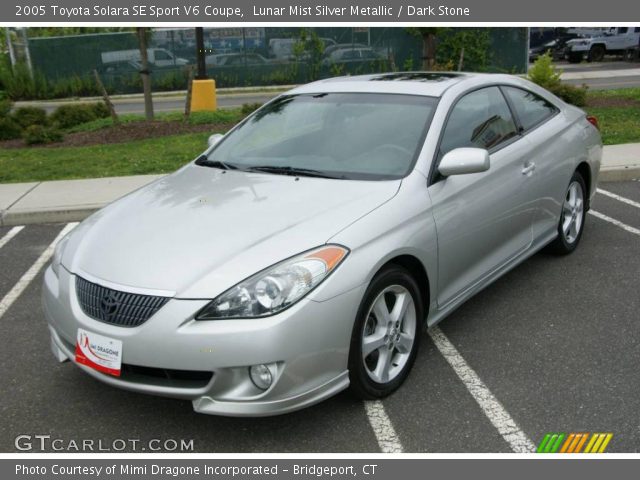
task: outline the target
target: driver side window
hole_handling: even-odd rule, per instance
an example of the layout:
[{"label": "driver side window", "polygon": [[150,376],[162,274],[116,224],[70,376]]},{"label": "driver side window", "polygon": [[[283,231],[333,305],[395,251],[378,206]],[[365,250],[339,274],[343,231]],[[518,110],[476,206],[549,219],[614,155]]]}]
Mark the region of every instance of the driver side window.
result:
[{"label": "driver side window", "polygon": [[517,129],[509,108],[501,92],[498,87],[488,87],[471,92],[460,99],[455,105],[449,116],[440,145],[440,158],[453,149],[464,147],[475,147],[489,150],[517,135]]}]

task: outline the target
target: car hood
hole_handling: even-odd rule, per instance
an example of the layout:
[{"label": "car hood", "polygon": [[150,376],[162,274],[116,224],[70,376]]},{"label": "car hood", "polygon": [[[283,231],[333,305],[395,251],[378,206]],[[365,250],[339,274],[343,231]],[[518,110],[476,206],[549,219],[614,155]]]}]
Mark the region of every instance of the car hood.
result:
[{"label": "car hood", "polygon": [[182,169],[122,198],[96,213],[80,224],[69,237],[62,259],[62,265],[73,273],[110,287],[142,293],[154,293],[182,298],[212,298],[247,277],[286,258],[322,244],[335,234],[393,197],[398,190],[401,181],[352,181],[228,171],[191,164]]}]

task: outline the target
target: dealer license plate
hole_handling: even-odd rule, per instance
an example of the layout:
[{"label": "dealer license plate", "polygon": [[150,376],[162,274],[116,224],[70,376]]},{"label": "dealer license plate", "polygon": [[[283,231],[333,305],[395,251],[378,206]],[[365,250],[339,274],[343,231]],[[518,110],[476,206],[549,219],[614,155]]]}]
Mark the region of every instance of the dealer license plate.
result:
[{"label": "dealer license plate", "polygon": [[75,353],[76,362],[107,374],[115,376],[120,376],[121,370],[122,348],[122,341],[114,339],[81,329],[78,329]]}]

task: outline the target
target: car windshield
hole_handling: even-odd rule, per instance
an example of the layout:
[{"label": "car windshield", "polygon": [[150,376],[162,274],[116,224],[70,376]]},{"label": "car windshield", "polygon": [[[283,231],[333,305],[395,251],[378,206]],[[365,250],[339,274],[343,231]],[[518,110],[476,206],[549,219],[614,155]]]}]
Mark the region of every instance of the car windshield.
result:
[{"label": "car windshield", "polygon": [[206,158],[210,165],[243,170],[253,170],[284,174],[305,174],[344,179],[377,180],[402,178],[408,174],[418,154],[437,102],[435,97],[393,94],[347,93],[323,93],[283,96],[266,105],[224,138]]}]

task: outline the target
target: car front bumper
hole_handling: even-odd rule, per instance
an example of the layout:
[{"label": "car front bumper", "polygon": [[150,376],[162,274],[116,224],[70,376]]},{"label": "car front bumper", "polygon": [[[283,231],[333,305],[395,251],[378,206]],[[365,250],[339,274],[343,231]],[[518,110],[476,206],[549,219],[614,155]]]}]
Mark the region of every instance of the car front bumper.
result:
[{"label": "car front bumper", "polygon": [[[339,392],[349,386],[347,366],[352,327],[365,286],[359,287],[322,302],[305,298],[290,308],[274,316],[256,319],[196,321],[193,316],[209,301],[172,299],[151,318],[138,327],[122,327],[98,321],[86,316],[78,303],[75,291],[75,276],[61,267],[57,277],[49,266],[44,275],[43,308],[50,330],[52,351],[57,361],[75,360],[75,345],[78,327],[122,342],[122,377],[111,376],[76,363],[84,371],[104,383],[131,391],[192,400],[195,412],[235,416],[264,416],[285,413],[314,404]],[[249,366],[270,363],[275,371],[272,385],[265,391],[258,389],[249,378]]]}]

